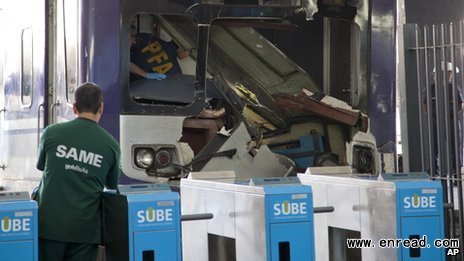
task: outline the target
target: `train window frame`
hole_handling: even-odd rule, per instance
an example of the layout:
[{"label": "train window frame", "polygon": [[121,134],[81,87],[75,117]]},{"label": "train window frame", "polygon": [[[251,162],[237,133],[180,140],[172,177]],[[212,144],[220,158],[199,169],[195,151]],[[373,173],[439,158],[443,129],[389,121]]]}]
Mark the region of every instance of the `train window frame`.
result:
[{"label": "train window frame", "polygon": [[33,31],[32,27],[28,27],[21,30],[21,61],[20,90],[20,94],[21,104],[23,108],[29,108],[32,106],[34,85],[33,82],[33,60]]},{"label": "train window frame", "polygon": [[[65,92],[66,102],[71,106],[74,102],[74,92],[77,88],[81,80],[80,73],[79,58],[81,54],[80,49],[78,48],[80,39],[79,16],[80,12],[75,10],[80,10],[81,8],[78,1],[67,1],[63,0],[62,2],[64,43],[64,52],[65,60],[64,64],[65,68]],[[69,77],[71,73],[74,77]]]},{"label": "train window frame", "polygon": [[[154,115],[166,115],[187,116],[196,115],[209,106],[208,101],[207,81],[209,57],[208,59],[209,45],[205,43],[206,40],[211,41],[209,38],[209,27],[216,19],[226,19],[230,17],[239,20],[246,16],[242,14],[237,15],[233,6],[218,6],[199,3],[192,6],[186,2],[179,1],[177,5],[165,4],[164,2],[157,5],[147,5],[146,1],[138,0],[122,0],[120,5],[121,17],[119,25],[120,33],[119,38],[120,56],[121,60],[120,69],[120,90],[121,97],[120,110],[121,114],[127,114],[140,113]],[[142,97],[138,95],[133,95],[130,82],[130,29],[131,21],[138,13],[146,15],[173,16],[185,16],[190,17],[197,23],[198,33],[194,36],[196,47],[194,53],[199,53],[195,60],[200,63],[195,66],[195,74],[192,85],[194,93],[194,98],[193,103],[187,104],[183,102],[181,104],[175,103],[170,99],[166,103],[158,102],[157,96]],[[263,19],[267,20],[280,19],[288,14],[285,8],[271,8],[278,13],[257,13],[251,12],[254,17],[259,20]],[[177,35],[172,35],[178,44],[188,50],[194,46],[186,46],[177,39]],[[221,78],[216,83],[213,75],[213,84],[220,84]],[[252,6],[248,6],[243,11],[253,11],[254,9],[247,8]],[[134,98],[139,99],[138,103]]]},{"label": "train window frame", "polygon": [[[176,57],[180,73],[167,75],[166,79],[159,81],[140,78],[135,81],[131,81],[132,74],[129,69],[129,82],[128,86],[130,99],[139,105],[144,106],[160,106],[183,108],[190,106],[195,102],[194,86],[194,82],[196,66],[196,61],[189,57],[184,61],[180,58]],[[132,41],[132,35],[136,30],[136,33],[143,33],[152,35],[169,45],[175,44],[179,49],[184,47],[176,41],[175,37],[168,32],[157,18],[162,13],[139,12],[135,12],[129,20],[129,37]],[[129,47],[129,53],[131,54],[132,42]],[[131,62],[131,55],[129,56],[129,65]],[[143,93],[148,90],[146,97]],[[175,14],[181,16],[186,16],[183,14]],[[165,90],[178,90],[168,92]],[[189,95],[182,95],[186,92]],[[191,90],[191,93],[187,92]]]}]

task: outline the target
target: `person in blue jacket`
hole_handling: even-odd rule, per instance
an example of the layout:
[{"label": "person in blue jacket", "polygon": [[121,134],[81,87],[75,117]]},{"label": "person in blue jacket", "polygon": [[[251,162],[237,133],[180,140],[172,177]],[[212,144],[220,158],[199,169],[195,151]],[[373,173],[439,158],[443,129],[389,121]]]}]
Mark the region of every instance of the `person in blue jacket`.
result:
[{"label": "person in blue jacket", "polygon": [[164,80],[168,75],[175,74],[181,74],[182,72],[177,59],[178,58],[182,60],[189,56],[189,52],[180,47],[175,43],[173,41],[167,42],[158,37],[157,35],[148,33],[136,33],[132,27],[131,38],[130,61],[131,82],[140,79],[149,79]]}]

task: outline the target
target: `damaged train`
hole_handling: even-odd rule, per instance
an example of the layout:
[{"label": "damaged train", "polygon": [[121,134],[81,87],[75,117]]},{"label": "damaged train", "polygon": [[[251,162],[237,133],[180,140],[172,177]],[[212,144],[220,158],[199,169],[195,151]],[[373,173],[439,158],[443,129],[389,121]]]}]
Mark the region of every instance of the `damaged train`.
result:
[{"label": "damaged train", "polygon": [[[0,186],[6,191],[31,190],[40,182],[41,174],[35,167],[38,142],[42,131],[47,125],[72,119],[73,92],[82,82],[95,82],[103,89],[105,100],[105,112],[100,122],[121,144],[121,183],[152,182],[175,182],[192,171],[211,171],[234,170],[238,178],[261,177],[277,177],[295,174],[310,166],[351,166],[354,172],[377,174],[382,169],[375,137],[370,131],[369,117],[358,104],[368,103],[360,88],[360,65],[359,27],[353,19],[360,4],[348,5],[344,0],[341,15],[325,16],[335,9],[320,3],[328,1],[282,0],[278,1],[162,0],[143,1],[139,0],[19,0],[2,5],[0,12],[0,30],[9,40],[0,42]],[[159,80],[130,80],[131,31],[155,33],[154,24],[161,29],[160,37],[190,51],[188,59],[179,61],[182,73]],[[314,49],[314,57],[291,58],[287,48],[280,49],[279,41],[308,33],[302,28],[313,27],[312,43],[299,43]],[[350,97],[343,99],[329,95],[321,83],[322,71],[338,67],[340,89],[347,89]],[[340,41],[347,52],[339,57],[339,65],[327,63],[327,43]],[[303,60],[313,68],[309,70],[297,60]],[[326,36],[330,31],[333,35],[330,42]],[[212,105],[212,99],[220,101]]]}]

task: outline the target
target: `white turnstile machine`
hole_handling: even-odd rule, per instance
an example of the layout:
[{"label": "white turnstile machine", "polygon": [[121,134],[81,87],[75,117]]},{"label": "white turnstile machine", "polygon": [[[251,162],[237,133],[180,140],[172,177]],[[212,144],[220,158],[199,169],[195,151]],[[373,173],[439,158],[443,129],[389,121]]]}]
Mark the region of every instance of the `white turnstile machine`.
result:
[{"label": "white turnstile machine", "polygon": [[[445,260],[445,248],[438,248],[434,246],[435,240],[444,239],[443,202],[441,183],[430,179],[426,173],[399,173],[383,174],[376,176],[353,174],[349,168],[341,167],[324,167],[324,174],[314,174],[323,170],[316,168],[308,168],[305,174],[298,174],[301,183],[312,186],[315,207],[323,205],[329,205],[334,207],[334,212],[321,214],[314,217],[316,260],[353,260],[358,261],[383,260],[387,261],[396,260]],[[371,240],[371,246],[349,246],[348,241],[354,242],[350,239],[362,239]],[[410,247],[415,245],[420,247]]]},{"label": "white turnstile machine", "polygon": [[183,214],[189,214],[203,212],[213,213],[214,219],[182,223],[182,245],[184,261],[212,260],[231,261],[271,260],[288,261],[314,261],[313,220],[312,195],[310,187],[302,185],[296,177],[290,178],[264,178],[237,180],[233,172],[200,172],[190,174],[188,179],[181,179],[181,205]]}]

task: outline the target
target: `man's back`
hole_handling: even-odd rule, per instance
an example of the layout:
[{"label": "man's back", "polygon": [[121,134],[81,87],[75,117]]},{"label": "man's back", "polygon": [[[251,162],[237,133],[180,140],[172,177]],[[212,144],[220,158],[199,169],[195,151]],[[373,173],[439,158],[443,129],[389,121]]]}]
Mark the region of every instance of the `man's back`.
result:
[{"label": "man's back", "polygon": [[82,118],[78,118],[69,122],[52,125],[45,130],[39,148],[39,157],[37,168],[44,171],[44,176],[39,188],[37,199],[39,206],[39,236],[46,239],[74,242],[100,242],[100,224],[99,213],[100,193],[105,185],[112,188],[117,186],[119,175],[119,147],[116,141],[94,121]]}]

